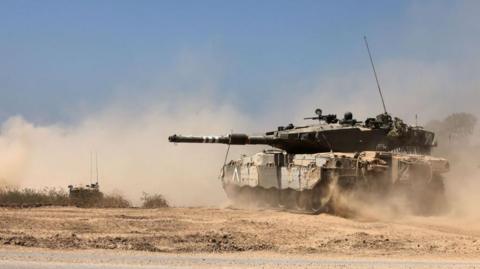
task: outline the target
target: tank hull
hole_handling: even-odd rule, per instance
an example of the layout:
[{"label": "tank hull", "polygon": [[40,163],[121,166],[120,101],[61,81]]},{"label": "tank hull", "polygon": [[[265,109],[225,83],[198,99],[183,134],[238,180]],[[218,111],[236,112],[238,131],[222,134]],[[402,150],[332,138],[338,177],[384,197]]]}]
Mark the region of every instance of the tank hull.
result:
[{"label": "tank hull", "polygon": [[288,154],[283,151],[272,150],[260,152],[251,156],[244,156],[240,159],[231,162],[224,165],[220,177],[227,196],[238,206],[250,205],[270,207],[277,207],[311,213],[331,212],[335,210],[334,202],[340,192],[361,190],[374,195],[391,195],[391,190],[404,190],[408,193],[415,193],[424,200],[418,202],[427,208],[430,201],[426,197],[433,197],[437,198],[443,194],[443,183],[441,175],[449,170],[449,164],[445,159],[422,155],[376,151],[366,151],[358,153],[342,153],[338,152],[310,154]]}]

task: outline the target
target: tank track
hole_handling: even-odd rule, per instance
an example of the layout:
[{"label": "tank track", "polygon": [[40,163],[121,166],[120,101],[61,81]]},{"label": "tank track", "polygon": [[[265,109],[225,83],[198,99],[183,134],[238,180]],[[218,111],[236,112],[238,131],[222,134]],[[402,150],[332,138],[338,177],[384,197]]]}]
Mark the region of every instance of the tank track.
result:
[{"label": "tank track", "polygon": [[235,185],[226,185],[224,187],[228,197],[233,202],[233,206],[237,208],[260,208],[281,210],[295,213],[308,214],[333,213],[334,210],[330,202],[331,200],[331,195],[324,186],[320,186],[311,190],[299,191],[291,189],[284,189],[280,190],[274,188],[266,189],[262,187],[256,187],[244,186],[240,187]]},{"label": "tank track", "polygon": [[429,183],[422,185],[416,184],[412,185],[408,184],[395,185],[390,188],[382,185],[377,186],[345,185],[342,180],[334,182],[323,182],[310,190],[299,191],[291,189],[281,189],[272,188],[266,189],[262,187],[240,186],[232,184],[225,184],[224,188],[228,197],[233,203],[233,207],[240,208],[257,208],[278,210],[302,214],[310,214],[314,215],[324,213],[340,215],[347,217],[356,214],[352,209],[338,201],[339,194],[344,191],[350,191],[363,190],[358,193],[368,194],[370,200],[374,194],[374,201],[384,201],[386,204],[386,198],[396,195],[405,195],[405,199],[409,202],[407,206],[410,212],[419,215],[437,215],[448,211],[448,205],[445,194],[443,177],[437,175]]}]

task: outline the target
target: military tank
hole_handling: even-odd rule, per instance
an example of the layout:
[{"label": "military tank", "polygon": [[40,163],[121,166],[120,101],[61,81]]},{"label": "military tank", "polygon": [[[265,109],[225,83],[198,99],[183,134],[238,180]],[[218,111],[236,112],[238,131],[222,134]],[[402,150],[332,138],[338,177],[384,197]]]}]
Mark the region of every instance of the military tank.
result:
[{"label": "military tank", "polygon": [[69,198],[72,205],[79,207],[91,207],[98,204],[103,198],[103,193],[100,191],[98,182],[92,183],[84,186],[80,185],[78,186],[68,185],[69,193]]},{"label": "military tank", "polygon": [[357,121],[349,111],[339,120],[335,114],[322,115],[322,109],[316,109],[314,117],[304,118],[313,120],[317,123],[300,126],[289,124],[267,132],[262,135],[232,134],[221,136],[191,136],[173,135],[168,138],[172,143],[218,143],[230,145],[267,145],[273,147],[249,156],[244,155],[239,159],[225,163],[221,170],[220,179],[228,197],[237,205],[254,203],[258,206],[277,207],[291,210],[315,213],[335,211],[335,202],[339,193],[358,190],[379,196],[387,196],[396,191],[401,190],[408,195],[408,200],[418,208],[420,213],[429,213],[440,204],[444,202],[444,195],[442,175],[450,170],[447,159],[430,156],[431,149],[436,145],[434,133],[417,126],[411,126],[385,112],[373,118],[368,118],[364,121]]},{"label": "military tank", "polygon": [[[84,185],[68,185],[69,193],[69,198],[71,205],[79,207],[89,207],[98,206],[103,199],[104,195],[100,190],[99,182],[98,165],[98,157],[95,152],[95,168],[94,165],[94,156],[91,152],[90,159],[90,184]],[[94,176],[94,167],[95,169],[95,179]]]}]

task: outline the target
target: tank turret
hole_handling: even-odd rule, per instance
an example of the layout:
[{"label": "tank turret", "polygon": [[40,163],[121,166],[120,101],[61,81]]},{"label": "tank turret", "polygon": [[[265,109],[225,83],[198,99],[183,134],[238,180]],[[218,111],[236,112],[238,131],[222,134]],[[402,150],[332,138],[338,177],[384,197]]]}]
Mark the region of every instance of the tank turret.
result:
[{"label": "tank turret", "polygon": [[279,127],[274,131],[269,131],[262,135],[232,134],[220,136],[191,136],[173,135],[169,137],[169,141],[175,143],[215,143],[235,145],[268,145],[285,151],[291,154],[305,154],[335,151],[342,152],[377,151],[390,151],[414,153],[429,154],[431,149],[434,145],[434,133],[427,131],[420,127],[409,126],[398,118],[393,118],[387,113],[381,114],[374,118],[368,118],[364,122],[355,120],[351,112],[346,112],[342,120],[333,114],[323,115],[321,109],[315,109],[316,116],[305,118],[319,121],[314,124],[300,126],[288,125]]}]

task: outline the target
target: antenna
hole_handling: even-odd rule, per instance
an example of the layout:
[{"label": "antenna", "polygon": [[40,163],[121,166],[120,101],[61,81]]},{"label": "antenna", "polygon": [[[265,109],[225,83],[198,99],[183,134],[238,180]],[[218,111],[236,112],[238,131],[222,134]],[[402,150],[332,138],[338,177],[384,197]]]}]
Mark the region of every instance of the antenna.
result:
[{"label": "antenna", "polygon": [[93,153],[91,150],[90,155],[90,175],[89,180],[90,184],[92,184],[93,174]]},{"label": "antenna", "polygon": [[382,93],[381,88],[379,82],[374,64],[372,57],[367,40],[367,38],[365,35],[364,38],[365,43],[368,53],[372,67],[376,82],[378,88],[379,94],[381,98],[382,103],[385,114],[388,114],[386,108]]},{"label": "antenna", "polygon": [[95,156],[96,168],[96,183],[98,186],[98,179],[99,181],[98,176],[98,157],[97,152],[95,152]]}]

